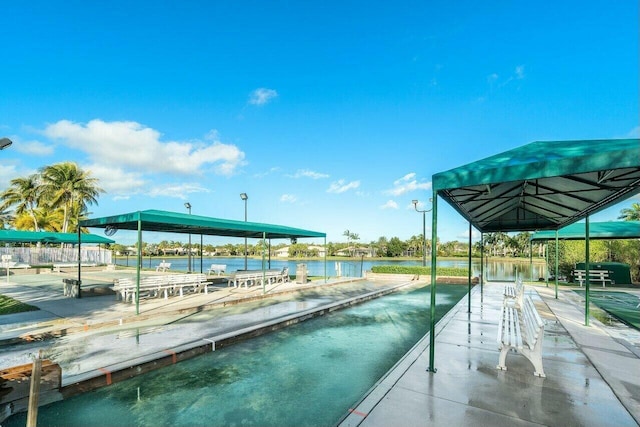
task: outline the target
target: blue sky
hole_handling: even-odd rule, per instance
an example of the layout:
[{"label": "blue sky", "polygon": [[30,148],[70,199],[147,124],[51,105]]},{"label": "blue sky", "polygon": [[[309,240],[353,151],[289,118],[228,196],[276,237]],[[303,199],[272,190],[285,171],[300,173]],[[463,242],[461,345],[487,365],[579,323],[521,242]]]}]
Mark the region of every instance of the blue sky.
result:
[{"label": "blue sky", "polygon": [[[405,239],[422,233],[422,216],[413,210],[412,198],[426,203],[431,195],[431,175],[535,141],[639,137],[638,78],[638,1],[480,2],[418,1],[383,2],[345,1],[236,1],[125,2],[41,1],[4,3],[0,38],[0,136],[10,137],[15,143],[0,155],[0,190],[12,179],[61,161],[74,161],[97,177],[106,192],[90,210],[93,217],[150,209],[185,212],[184,203],[190,201],[193,214],[244,220],[244,205],[238,194],[248,193],[248,220],[286,225],[326,232],[328,241],[344,241],[343,232],[350,229],[365,243],[382,236]],[[442,240],[466,239],[468,224],[445,204],[440,204],[439,233]],[[613,220],[630,200],[594,216],[594,220]],[[148,241],[181,236],[143,236]],[[113,238],[134,241],[133,237],[120,233]]]}]

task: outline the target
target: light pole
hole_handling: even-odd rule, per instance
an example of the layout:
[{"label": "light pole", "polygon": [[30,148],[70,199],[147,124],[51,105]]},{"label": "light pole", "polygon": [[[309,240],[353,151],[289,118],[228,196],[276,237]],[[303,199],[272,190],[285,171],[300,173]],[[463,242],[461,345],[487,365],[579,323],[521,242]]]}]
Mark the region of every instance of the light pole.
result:
[{"label": "light pole", "polygon": [[[247,204],[248,196],[246,193],[242,193],[241,192],[240,197],[244,202],[244,221],[247,222]],[[247,270],[247,239],[245,236],[244,241],[244,247],[245,245],[244,252],[244,270]]]},{"label": "light pole", "polygon": [[[188,252],[188,273],[191,273],[191,235],[189,232]],[[191,214],[191,203],[187,202],[183,204],[188,210],[190,216]]]},{"label": "light pole", "polygon": [[[423,260],[422,265],[426,267],[426,213],[431,211],[433,209],[423,210],[418,210],[418,200],[412,200],[412,202],[416,211],[423,214]],[[428,201],[432,201],[431,197]]]},{"label": "light pole", "polygon": [[0,150],[3,150],[9,147],[12,143],[12,141],[8,138],[4,138],[0,139]]}]

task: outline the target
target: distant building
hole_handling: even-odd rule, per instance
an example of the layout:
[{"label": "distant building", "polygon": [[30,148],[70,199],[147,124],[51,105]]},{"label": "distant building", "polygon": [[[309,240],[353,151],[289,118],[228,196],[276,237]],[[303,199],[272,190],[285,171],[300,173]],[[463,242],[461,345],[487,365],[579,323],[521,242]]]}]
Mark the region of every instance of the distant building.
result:
[{"label": "distant building", "polygon": [[[285,247],[275,250],[273,253],[274,256],[280,258],[286,258],[290,257],[289,252],[290,246],[285,246]],[[317,251],[317,256],[322,257],[326,256],[325,255],[326,250],[323,246],[311,245],[307,247],[309,252]]]},{"label": "distant building", "polygon": [[338,256],[343,256],[347,257],[351,256],[356,257],[363,257],[370,258],[376,256],[376,252],[375,248],[371,247],[350,247],[340,250],[335,253]]}]

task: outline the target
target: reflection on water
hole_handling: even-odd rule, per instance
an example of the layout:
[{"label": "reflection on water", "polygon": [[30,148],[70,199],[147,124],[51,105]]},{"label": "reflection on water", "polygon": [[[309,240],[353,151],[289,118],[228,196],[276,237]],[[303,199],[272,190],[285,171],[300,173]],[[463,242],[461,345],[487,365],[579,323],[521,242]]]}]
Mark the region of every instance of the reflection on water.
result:
[{"label": "reflection on water", "polygon": [[[528,259],[522,259],[518,261],[494,261],[489,258],[485,263],[485,276],[492,280],[514,280],[517,274],[528,280],[537,280],[544,277],[544,264],[539,262],[533,263],[533,270]],[[366,259],[358,259],[351,261],[340,261],[340,269],[344,277],[361,277],[363,271],[368,271],[375,265],[400,265],[417,266],[422,265],[422,261],[397,261]],[[265,268],[281,269],[288,266],[290,274],[295,275],[297,264],[306,264],[309,276],[325,276],[325,262],[320,260],[307,260],[301,261],[272,259],[269,264],[267,259]],[[212,263],[227,265],[227,273],[238,270],[244,269],[244,258],[235,257],[202,258],[202,271],[206,272]],[[467,268],[468,262],[466,258],[446,259],[436,261],[438,267],[446,267]],[[171,258],[171,270],[186,271],[188,262],[187,258]],[[335,277],[338,269],[337,262],[328,261],[326,265],[326,273],[328,277]],[[144,258],[142,267],[149,268],[154,268],[163,260],[160,258]],[[262,269],[262,261],[259,259],[247,259],[247,269]],[[119,265],[135,266],[135,260],[131,256],[129,259],[119,258],[115,261]],[[472,260],[472,276],[480,276],[480,260]],[[192,261],[194,271],[201,272],[201,267],[200,257]]]},{"label": "reflection on water", "polygon": [[[187,361],[90,393],[39,409],[39,425],[58,426],[194,426],[198,425],[301,426],[334,425],[345,412],[429,330],[429,286],[389,295],[357,306],[314,319]],[[467,286],[439,285],[436,311],[439,319],[467,292]],[[23,426],[27,415],[20,414],[5,421],[4,426]]]}]

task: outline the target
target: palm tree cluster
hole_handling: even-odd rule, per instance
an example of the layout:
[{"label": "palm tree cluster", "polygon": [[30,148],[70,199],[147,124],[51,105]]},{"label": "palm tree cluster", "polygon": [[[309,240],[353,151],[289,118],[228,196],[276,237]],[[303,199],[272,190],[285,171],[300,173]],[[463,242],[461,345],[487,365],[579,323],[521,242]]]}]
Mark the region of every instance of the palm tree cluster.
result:
[{"label": "palm tree cluster", "polygon": [[626,221],[640,221],[640,203],[634,202],[631,207],[622,209],[618,218]]},{"label": "palm tree cluster", "polygon": [[88,205],[98,204],[97,197],[104,192],[98,185],[98,180],[92,177],[90,172],[82,170],[75,162],[63,162],[43,167],[38,172],[26,177],[19,177],[10,181],[10,187],[0,194],[0,224],[3,228],[7,225],[18,230],[68,232],[76,232],[79,221],[86,218]]}]

